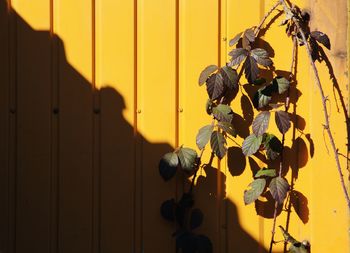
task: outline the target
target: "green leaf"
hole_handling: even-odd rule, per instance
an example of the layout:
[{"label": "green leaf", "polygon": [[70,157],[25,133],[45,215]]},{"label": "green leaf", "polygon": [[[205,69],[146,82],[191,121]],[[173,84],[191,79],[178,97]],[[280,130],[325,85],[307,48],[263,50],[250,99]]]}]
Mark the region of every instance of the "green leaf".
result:
[{"label": "green leaf", "polygon": [[204,84],[207,80],[210,75],[218,69],[218,66],[214,65],[210,65],[206,67],[201,73],[199,78],[199,82],[198,80],[200,86]]},{"label": "green leaf", "polygon": [[275,77],[273,82],[274,84],[277,83],[278,89],[278,93],[281,94],[288,90],[288,89],[290,85],[290,83],[287,79],[283,77],[278,76],[276,77]]},{"label": "green leaf", "polygon": [[233,90],[238,88],[238,78],[237,71],[228,66],[225,66],[221,68],[221,72],[224,82],[224,83],[229,89]]},{"label": "green leaf", "polygon": [[238,65],[247,57],[248,53],[248,51],[246,49],[242,48],[235,48],[237,49],[233,49],[229,54],[231,56],[232,56],[230,64],[232,66]]},{"label": "green leaf", "polygon": [[286,179],[285,179],[281,177],[277,177],[272,179],[269,185],[269,187],[271,194],[276,201],[280,204],[282,204],[284,201],[286,197],[287,193],[289,189],[289,185]]},{"label": "green leaf", "polygon": [[227,87],[225,86],[223,82],[223,78],[221,74],[220,73],[216,73],[216,74],[211,75],[208,79],[206,83],[207,85],[207,92],[209,96],[209,98],[213,100],[217,99],[221,97],[225,91]]},{"label": "green leaf", "polygon": [[237,135],[236,131],[231,123],[223,121],[221,121],[216,125],[219,125],[217,126],[228,134],[234,137],[238,136]]},{"label": "green leaf", "polygon": [[268,128],[270,116],[270,112],[268,111],[263,111],[258,114],[253,121],[252,126],[253,132],[256,136],[260,136],[264,134]]},{"label": "green leaf", "polygon": [[199,130],[196,138],[196,142],[197,146],[200,150],[203,149],[208,142],[210,138],[212,132],[214,128],[214,126],[212,125],[208,125],[206,126],[205,126],[200,129]]},{"label": "green leaf", "polygon": [[213,108],[213,114],[216,119],[220,121],[231,122],[233,118],[233,113],[231,107],[227,105],[223,104],[220,104]]},{"label": "green leaf", "polygon": [[255,93],[253,100],[253,104],[256,109],[260,109],[263,108],[268,105],[271,100],[271,96],[268,96],[262,93],[262,90],[266,89],[264,88],[260,89]]},{"label": "green leaf", "polygon": [[249,56],[245,59],[244,66],[245,76],[246,78],[250,84],[254,83],[254,81],[258,78],[259,74],[259,69],[256,61],[253,57]]},{"label": "green leaf", "polygon": [[256,179],[251,183],[249,185],[250,189],[244,191],[244,199],[245,205],[251,204],[252,203],[259,198],[259,197],[263,192],[265,188],[266,184],[266,180],[262,178],[260,179]]},{"label": "green leaf", "polygon": [[320,43],[323,44],[329,51],[331,48],[331,46],[329,38],[327,35],[319,31],[312,31],[310,35]]},{"label": "green leaf", "polygon": [[268,54],[266,50],[261,48],[256,48],[251,51],[251,56],[255,59],[257,63],[266,67],[272,65],[272,60],[270,59]]},{"label": "green leaf", "polygon": [[238,33],[237,36],[236,34],[234,38],[230,40],[229,45],[231,47],[237,43],[241,37],[241,35],[244,33],[242,32]]},{"label": "green leaf", "polygon": [[225,155],[227,151],[226,146],[226,141],[222,133],[218,131],[213,131],[215,132],[212,132],[210,141],[211,147],[216,156],[220,159],[222,159]]},{"label": "green leaf", "polygon": [[281,133],[284,134],[288,131],[291,125],[290,120],[289,114],[287,112],[279,110],[281,111],[275,111],[275,121],[278,128]]},{"label": "green leaf", "polygon": [[181,168],[184,170],[189,171],[193,170],[195,166],[197,155],[196,151],[190,148],[185,148],[181,147],[178,151],[178,157],[180,161]]},{"label": "green leaf", "polygon": [[268,169],[265,168],[261,169],[256,173],[254,177],[256,178],[265,176],[266,177],[275,177],[276,175],[276,170],[274,169]]},{"label": "green leaf", "polygon": [[159,163],[159,172],[163,179],[166,181],[170,180],[176,173],[177,168],[179,161],[178,162],[178,157],[176,153],[170,152],[171,153],[166,153],[162,158]]},{"label": "green leaf", "polygon": [[244,141],[242,145],[242,149],[243,153],[245,156],[249,156],[257,152],[260,147],[260,146],[262,142],[262,136],[257,136],[253,133],[254,134],[249,135]]},{"label": "green leaf", "polygon": [[247,38],[250,42],[254,42],[255,40],[255,35],[254,30],[253,28],[249,28],[244,31],[244,35],[243,36]]}]

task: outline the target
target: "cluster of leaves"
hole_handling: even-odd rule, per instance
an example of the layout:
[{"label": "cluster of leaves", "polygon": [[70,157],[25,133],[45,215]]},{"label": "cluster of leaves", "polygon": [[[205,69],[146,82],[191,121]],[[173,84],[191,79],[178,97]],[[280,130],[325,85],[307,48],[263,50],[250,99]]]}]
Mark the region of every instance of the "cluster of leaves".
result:
[{"label": "cluster of leaves", "polygon": [[176,239],[176,245],[177,253],[180,249],[182,253],[212,253],[212,244],[210,240],[207,236],[199,234],[194,233],[193,229],[194,230],[202,224],[204,216],[201,210],[197,208],[193,208],[194,204],[194,201],[192,193],[184,193],[181,199],[177,202],[173,199],[168,200],[164,202],[161,207],[161,213],[164,218],[169,221],[178,223],[178,229],[173,235]]},{"label": "cluster of leaves", "polygon": [[[183,253],[212,253],[212,245],[210,239],[204,235],[198,235],[193,231],[202,224],[204,216],[201,210],[197,208],[194,208],[194,200],[192,190],[184,193],[178,202],[174,198],[164,201],[161,206],[160,210],[162,217],[168,221],[177,223],[178,230],[173,235],[176,239],[176,244],[177,252],[181,251]],[[200,159],[194,149],[188,148],[181,146],[173,151],[165,154],[159,162],[159,170],[160,174],[165,181],[168,181],[176,175],[177,171],[179,171],[188,175],[195,175],[200,165]]]},{"label": "cluster of leaves", "polygon": [[[295,21],[296,20],[303,26],[304,31],[309,31],[309,25],[308,27],[309,18],[309,14],[305,12],[300,11],[300,9],[295,6],[291,9],[291,11],[286,13],[285,19],[283,20],[281,24],[286,26],[286,30],[287,36],[295,36],[298,40],[301,47],[304,43],[298,30]],[[331,49],[331,44],[329,38],[325,33],[318,31],[312,31],[310,32],[306,32],[306,38],[311,50],[311,54],[313,61],[322,61],[322,58],[320,45],[322,45],[329,50]]]},{"label": "cluster of leaves", "polygon": [[[291,126],[289,114],[285,111],[277,109],[285,104],[271,104],[272,96],[277,96],[283,94],[289,89],[290,83],[285,77],[277,76],[268,84],[258,90],[255,94],[252,102],[255,108],[262,111],[257,115],[253,121],[252,126],[253,133],[248,136],[244,141],[242,145],[242,151],[245,156],[249,156],[253,155],[259,151],[266,151],[267,159],[274,160],[280,155],[283,150],[283,146],[281,142],[275,135],[266,132],[268,128],[271,114],[274,113],[277,127],[282,134],[285,134]],[[240,65],[244,61],[243,66],[245,75],[249,85],[261,85],[267,82],[265,79],[260,77],[259,65],[263,67],[270,67],[273,63],[265,49],[259,48],[251,49],[255,38],[254,28],[250,28],[241,33],[237,34],[230,42],[230,47],[236,44],[240,45],[230,52],[231,59],[230,66]],[[244,201],[246,205],[254,202],[262,195],[269,191],[273,197],[278,203],[282,204],[286,197],[290,187],[286,179],[279,175],[276,168],[261,168],[254,176],[254,181],[249,184],[249,188],[244,193]]]},{"label": "cluster of leaves", "polygon": [[262,80],[259,79],[260,71],[258,65],[265,67],[270,67],[273,63],[269,56],[267,51],[262,48],[256,48],[252,49],[252,46],[256,39],[253,27],[242,32],[237,34],[234,38],[230,40],[230,46],[234,46],[235,44],[239,45],[228,54],[231,56],[230,66],[235,66],[239,65],[244,61],[243,65],[245,76],[250,84],[258,83]]}]

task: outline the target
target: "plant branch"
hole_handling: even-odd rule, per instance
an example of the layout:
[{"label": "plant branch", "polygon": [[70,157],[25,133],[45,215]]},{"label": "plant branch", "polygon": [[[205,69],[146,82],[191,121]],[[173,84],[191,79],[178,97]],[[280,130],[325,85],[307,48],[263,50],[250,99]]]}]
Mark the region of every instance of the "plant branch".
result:
[{"label": "plant branch", "polygon": [[255,36],[258,37],[260,31],[267,18],[271,15],[274,10],[281,4],[280,1],[277,1],[276,3],[265,15],[255,30]]},{"label": "plant branch", "polygon": [[[327,97],[325,96],[316,65],[315,64],[312,58],[311,49],[307,41],[305,33],[300,24],[298,19],[294,16],[291,16],[294,22],[305,46],[310,63],[314,73],[315,80],[316,86],[317,86],[321,96],[323,108],[324,118],[324,127],[328,135],[334,155],[336,162],[337,169],[338,171],[342,189],[349,209],[350,209],[350,200],[343,176],[342,170],[339,159],[338,151],[336,147],[335,142],[333,135],[331,131],[329,119],[329,113],[326,105]],[[284,0],[280,0],[280,2],[284,8],[287,13],[291,13],[291,9]]]},{"label": "plant branch", "polygon": [[[278,203],[279,202],[275,201],[274,214],[273,221],[272,234],[270,244],[269,253],[273,252],[272,251],[273,245],[275,243],[274,238],[275,233],[276,229],[276,224],[278,208]],[[289,81],[291,81],[293,77],[293,71],[295,67],[296,58],[296,54],[297,42],[295,37],[293,37],[293,44],[292,61],[290,70]],[[282,150],[280,155],[280,159],[278,176],[280,177],[282,176],[283,164],[283,154],[285,139],[285,134],[283,134],[282,137]],[[285,112],[288,112],[289,107],[290,103],[290,88],[288,88],[287,92],[287,96],[285,100]]]}]

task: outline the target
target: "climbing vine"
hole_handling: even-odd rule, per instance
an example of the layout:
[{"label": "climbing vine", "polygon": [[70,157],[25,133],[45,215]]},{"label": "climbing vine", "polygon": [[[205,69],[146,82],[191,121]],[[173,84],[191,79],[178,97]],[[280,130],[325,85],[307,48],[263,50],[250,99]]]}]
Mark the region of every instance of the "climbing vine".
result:
[{"label": "climbing vine", "polygon": [[[171,180],[177,172],[182,173],[190,178],[191,184],[179,200],[171,199],[164,202],[161,206],[161,213],[164,218],[177,224],[177,228],[174,234],[177,252],[212,252],[212,245],[210,240],[206,235],[195,234],[195,229],[201,225],[204,216],[201,210],[195,207],[195,202],[193,190],[198,171],[203,165],[202,156],[208,145],[211,150],[210,165],[215,155],[220,160],[227,154],[228,146],[228,139],[233,140],[241,149],[244,156],[263,156],[268,165],[255,171],[252,180],[243,194],[244,203],[248,205],[257,201],[260,196],[272,196],[274,203],[273,224],[269,252],[273,250],[278,210],[287,202],[291,203],[300,193],[293,189],[293,178],[290,182],[284,177],[283,168],[288,165],[284,158],[285,142],[285,134],[291,129],[291,113],[289,112],[291,100],[291,90],[296,84],[295,76],[297,53],[298,47],[305,47],[315,78],[315,83],[320,92],[324,118],[323,126],[328,135],[333,151],[342,189],[349,208],[350,204],[349,196],[345,186],[337,149],[330,128],[329,115],[326,104],[326,99],[315,63],[323,60],[323,47],[329,50],[331,46],[328,36],[320,31],[309,31],[309,14],[283,0],[279,0],[266,14],[257,27],[250,27],[236,35],[229,41],[229,45],[233,49],[228,53],[231,58],[229,63],[222,67],[214,65],[207,66],[200,74],[198,82],[200,86],[205,86],[208,97],[205,110],[212,117],[212,121],[199,129],[196,139],[197,148],[200,150],[199,154],[193,149],[181,146],[163,156],[159,164],[159,173],[165,181]],[[285,34],[293,40],[291,67],[287,70],[280,70],[275,66],[266,48],[260,47],[260,32],[267,18],[281,6],[284,16],[281,26],[285,26]],[[249,86],[254,92],[249,94],[250,102],[259,112],[251,123],[251,132],[240,145],[234,140],[237,136],[236,127],[237,122],[233,122],[234,113],[230,105],[239,92],[245,92]],[[285,241],[285,249],[290,242],[289,252],[307,252],[309,247],[308,242],[298,242],[281,226],[281,231]],[[261,70],[272,72],[272,78],[267,78]],[[271,124],[275,124],[278,132],[271,132]],[[242,85],[241,78],[243,74],[248,83]]]}]

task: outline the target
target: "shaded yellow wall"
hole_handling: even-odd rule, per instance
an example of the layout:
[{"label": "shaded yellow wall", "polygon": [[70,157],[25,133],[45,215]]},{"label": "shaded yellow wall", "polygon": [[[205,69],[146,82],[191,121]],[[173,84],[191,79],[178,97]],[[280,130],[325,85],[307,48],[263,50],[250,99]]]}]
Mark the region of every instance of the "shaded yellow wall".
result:
[{"label": "shaded yellow wall", "polygon": [[[181,194],[184,185],[182,177],[165,184],[158,174],[158,159],[174,147],[183,144],[195,148],[195,137],[199,128],[212,120],[204,111],[206,89],[198,87],[197,82],[200,71],[209,64],[223,65],[228,61],[229,41],[235,34],[258,23],[275,2],[271,0],[249,1],[227,0],[90,0],[0,0],[0,63],[1,88],[0,97],[0,204],[0,252],[143,252],[147,253],[175,252],[175,243],[171,236],[176,226],[167,223],[160,218],[159,207],[162,201]],[[302,210],[303,222],[292,209],[289,222],[289,232],[297,238],[310,240],[313,252],[349,252],[348,223],[349,217],[329,143],[322,126],[321,102],[304,47],[300,47],[298,52],[297,87],[299,91],[296,106],[291,108],[299,116],[286,136],[286,144],[291,147],[293,138],[297,143],[287,156],[300,168],[294,187],[307,198],[307,207]],[[230,141],[229,156],[205,171],[196,186],[196,205],[203,210],[205,216],[204,225],[198,230],[211,238],[215,252],[266,252],[270,243],[272,219],[258,216],[254,205],[244,206],[243,192],[252,179],[251,166],[264,164],[256,158],[243,158],[237,145]],[[348,106],[347,0],[311,1],[296,0],[295,4],[311,12],[311,27],[329,34],[333,49],[328,54],[347,110]],[[331,113],[331,125],[340,154],[347,155],[347,133],[342,105],[325,63],[317,63]],[[284,27],[279,27],[281,16],[270,27],[263,39],[269,42],[274,50],[273,60],[277,69],[289,71],[292,53],[292,41],[284,35]],[[232,104],[233,111],[241,115],[248,107],[246,97],[239,94]],[[277,221],[277,225],[286,225],[287,213],[283,210]],[[236,142],[241,143],[246,134],[243,130]],[[281,242],[275,248],[278,253],[284,249]],[[342,166],[346,168],[346,159],[341,157]],[[292,173],[290,168],[286,177],[290,181]],[[281,234],[277,233],[276,240],[282,240]],[[269,209],[265,204],[263,210],[266,214]],[[344,171],[346,180],[350,176]],[[204,160],[210,157],[206,152]]]}]

